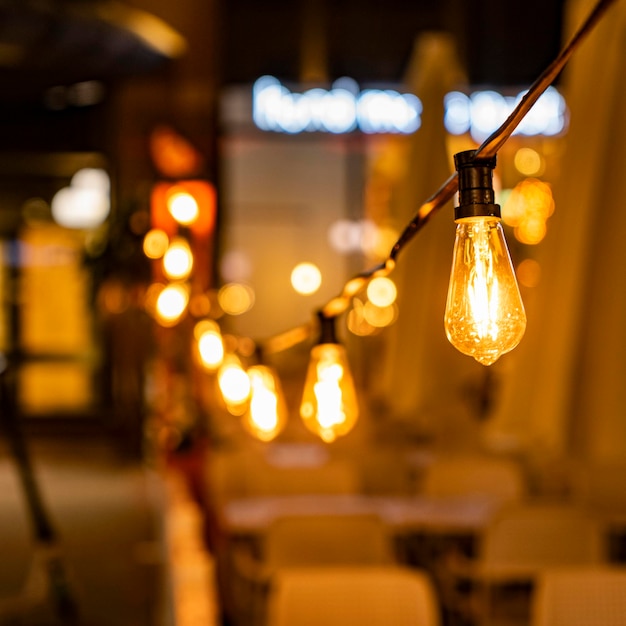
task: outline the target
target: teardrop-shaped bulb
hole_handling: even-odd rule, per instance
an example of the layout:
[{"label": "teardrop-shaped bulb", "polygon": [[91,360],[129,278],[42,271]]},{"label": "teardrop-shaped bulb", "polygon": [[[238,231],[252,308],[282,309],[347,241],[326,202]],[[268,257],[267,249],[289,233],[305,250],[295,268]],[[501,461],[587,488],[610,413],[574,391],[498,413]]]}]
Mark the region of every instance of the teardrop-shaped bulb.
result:
[{"label": "teardrop-shaped bulb", "polygon": [[287,408],[279,379],[273,368],[265,365],[254,365],[247,370],[251,386],[250,400],[243,421],[245,427],[253,436],[264,442],[273,440],[283,429],[287,420]]},{"label": "teardrop-shaped bulb", "polygon": [[358,418],[358,404],[353,380],[344,347],[337,343],[323,343],[312,347],[300,408],[300,414],[307,428],[327,442],[332,442],[339,436],[345,435],[353,428]]},{"label": "teardrop-shaped bulb", "polygon": [[526,317],[513,266],[499,218],[492,216],[458,218],[452,268],[445,312],[445,329],[448,339],[459,351],[474,358],[484,365],[491,365],[503,354],[516,347],[524,335],[526,324]]}]

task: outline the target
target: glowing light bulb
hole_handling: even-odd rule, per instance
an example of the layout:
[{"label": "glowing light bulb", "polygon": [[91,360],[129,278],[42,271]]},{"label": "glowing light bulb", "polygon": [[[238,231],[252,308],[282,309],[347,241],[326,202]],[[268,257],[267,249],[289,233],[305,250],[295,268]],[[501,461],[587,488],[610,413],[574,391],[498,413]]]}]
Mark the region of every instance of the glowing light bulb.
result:
[{"label": "glowing light bulb", "polygon": [[183,238],[175,238],[170,244],[163,257],[163,268],[165,273],[170,279],[179,280],[187,278],[190,274],[193,267],[193,255],[187,241]]},{"label": "glowing light bulb", "polygon": [[251,385],[250,380],[246,372],[243,368],[238,358],[233,355],[229,355],[224,360],[218,371],[218,384],[228,411],[234,415],[244,415],[251,390]]},{"label": "glowing light bulb", "polygon": [[287,422],[287,409],[279,379],[274,370],[267,365],[254,365],[247,370],[251,386],[250,401],[243,419],[244,425],[251,434],[262,441],[271,441],[281,432]]},{"label": "glowing light bulb", "polygon": [[337,342],[334,332],[334,318],[326,318],[320,314],[322,329],[320,342],[312,349],[300,407],[300,414],[306,427],[327,442],[331,442],[352,430],[358,418],[358,404],[353,381],[344,347]]},{"label": "glowing light bulb", "polygon": [[173,218],[179,223],[183,225],[191,225],[198,219],[199,213],[199,207],[195,197],[183,189],[175,189],[168,199],[168,208]]},{"label": "glowing light bulb", "polygon": [[513,267],[500,221],[498,205],[493,204],[493,189],[491,185],[491,171],[495,165],[495,159],[473,159],[473,150],[454,155],[459,173],[459,189],[460,205],[456,210],[457,227],[453,261],[445,314],[445,329],[448,339],[459,351],[472,357],[484,365],[491,365],[503,354],[516,347],[525,333],[526,317]]},{"label": "glowing light bulb", "polygon": [[194,330],[194,335],[196,339],[198,352],[203,366],[209,371],[214,371],[218,369],[224,360],[224,343],[218,324],[210,320],[202,320],[195,325]]},{"label": "glowing light bulb", "polygon": [[179,321],[185,312],[189,298],[188,288],[182,284],[171,284],[161,290],[156,300],[156,311],[157,321],[164,326],[173,326]]}]

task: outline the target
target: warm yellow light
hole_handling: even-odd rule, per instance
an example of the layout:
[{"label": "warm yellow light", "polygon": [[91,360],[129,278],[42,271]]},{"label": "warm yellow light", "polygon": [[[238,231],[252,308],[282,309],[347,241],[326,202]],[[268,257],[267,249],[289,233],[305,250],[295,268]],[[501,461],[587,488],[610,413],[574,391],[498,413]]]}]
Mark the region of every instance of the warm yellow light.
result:
[{"label": "warm yellow light", "polygon": [[372,279],[368,285],[367,290],[367,295],[371,303],[378,307],[387,307],[395,302],[397,295],[397,289],[395,283],[389,278],[380,276]]},{"label": "warm yellow light", "polygon": [[163,269],[167,277],[174,280],[181,280],[187,278],[191,273],[193,266],[193,255],[187,241],[183,238],[175,238],[168,247],[163,258]]},{"label": "warm yellow light", "polygon": [[379,331],[379,329],[374,327],[365,319],[364,312],[364,303],[357,298],[354,298],[352,302],[352,308],[348,313],[346,322],[349,331],[358,336],[367,336],[372,335]]},{"label": "warm yellow light", "polygon": [[542,241],[546,235],[547,229],[546,220],[539,215],[531,215],[524,218],[515,229],[514,233],[517,240],[528,245],[536,245]]},{"label": "warm yellow light", "polygon": [[238,358],[233,355],[229,355],[224,360],[218,371],[218,384],[228,411],[234,415],[241,415],[245,412],[251,389],[250,380],[246,372],[243,368]]},{"label": "warm yellow light", "polygon": [[523,147],[516,151],[514,158],[514,164],[517,170],[524,176],[534,176],[541,175],[545,169],[542,157],[537,151],[531,148]]},{"label": "warm yellow light", "polygon": [[525,259],[518,265],[517,270],[518,281],[522,286],[531,288],[535,287],[539,284],[541,277],[541,266],[536,260],[528,258]]},{"label": "warm yellow light", "polygon": [[143,251],[146,256],[151,259],[160,259],[165,253],[169,244],[169,239],[167,233],[160,229],[152,229],[146,233],[143,240]]},{"label": "warm yellow light", "polygon": [[394,304],[381,307],[376,305],[369,301],[364,304],[363,309],[363,317],[367,323],[376,328],[383,328],[391,325],[396,320],[397,314],[396,308]]},{"label": "warm yellow light", "polygon": [[223,311],[230,315],[239,315],[244,313],[250,309],[254,303],[254,293],[251,287],[238,283],[229,283],[221,288],[218,293],[218,302]]},{"label": "warm yellow light", "polygon": [[224,345],[221,333],[217,324],[211,320],[202,320],[195,325],[194,330],[194,337],[196,338],[198,351],[202,364],[208,371],[215,371],[222,364],[224,357]]},{"label": "warm yellow light", "polygon": [[358,405],[355,390],[344,347],[335,343],[321,343],[312,348],[300,409],[300,414],[307,428],[327,442],[331,442],[350,431],[354,426],[358,418]]},{"label": "warm yellow light", "polygon": [[287,420],[287,408],[278,377],[272,368],[264,365],[256,365],[249,368],[248,373],[251,386],[250,401],[243,419],[244,425],[252,435],[263,441],[270,441],[275,438],[284,427]]},{"label": "warm yellow light", "polygon": [[167,203],[168,209],[173,218],[180,224],[185,226],[193,224],[197,220],[199,213],[199,207],[195,198],[188,192],[181,190],[173,193],[169,196]]},{"label": "warm yellow light", "polygon": [[500,221],[497,217],[471,217],[457,220],[455,248],[445,314],[445,331],[450,342],[463,353],[471,356],[484,365],[491,365],[502,355],[517,346],[525,332],[526,316]]},{"label": "warm yellow light", "polygon": [[322,276],[320,271],[316,265],[312,263],[304,262],[299,264],[292,270],[291,277],[291,284],[296,292],[303,295],[309,295],[314,293],[320,288],[322,281]]},{"label": "warm yellow light", "polygon": [[511,191],[502,209],[502,218],[505,223],[515,227],[514,236],[522,243],[529,245],[535,245],[541,242],[545,236],[547,229],[547,221],[554,211],[554,201],[550,185],[542,181],[532,178],[527,178],[516,185]]},{"label": "warm yellow light", "polygon": [[162,289],[156,301],[156,310],[157,320],[161,325],[168,326],[174,325],[180,320],[186,309],[189,296],[187,286],[180,284],[171,284]]}]

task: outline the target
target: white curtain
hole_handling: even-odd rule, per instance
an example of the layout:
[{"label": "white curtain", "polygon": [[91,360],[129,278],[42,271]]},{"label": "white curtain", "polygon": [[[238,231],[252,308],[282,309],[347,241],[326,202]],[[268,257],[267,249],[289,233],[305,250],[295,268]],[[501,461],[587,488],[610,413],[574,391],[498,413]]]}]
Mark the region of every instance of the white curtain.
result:
[{"label": "white curtain", "polygon": [[[492,434],[511,433],[530,450],[555,455],[571,454],[597,460],[626,458],[626,211],[623,206],[626,172],[626,2],[616,2],[574,54],[562,75],[561,86],[572,115],[559,177],[554,187],[556,210],[548,224],[549,232],[539,251],[543,281],[528,306],[527,334],[508,362],[510,374],[504,400],[491,426]],[[570,0],[566,7],[565,34],[568,39],[591,9],[596,0]]]}]

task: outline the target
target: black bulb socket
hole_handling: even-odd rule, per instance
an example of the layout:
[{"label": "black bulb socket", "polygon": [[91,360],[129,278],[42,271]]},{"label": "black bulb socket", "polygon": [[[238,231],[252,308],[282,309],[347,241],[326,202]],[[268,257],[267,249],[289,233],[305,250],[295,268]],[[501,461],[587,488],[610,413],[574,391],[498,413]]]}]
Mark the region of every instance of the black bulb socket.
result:
[{"label": "black bulb socket", "polygon": [[475,157],[475,149],[458,153],[454,155],[455,167],[458,173],[459,206],[455,207],[455,220],[473,217],[501,217],[500,205],[495,204],[495,195],[493,187],[493,171],[496,165],[496,157]]},{"label": "black bulb socket", "polygon": [[338,344],[339,342],[337,338],[336,332],[335,317],[330,317],[324,314],[323,311],[318,311],[317,315],[318,317],[320,332],[318,340],[318,344],[325,344],[329,343]]}]

